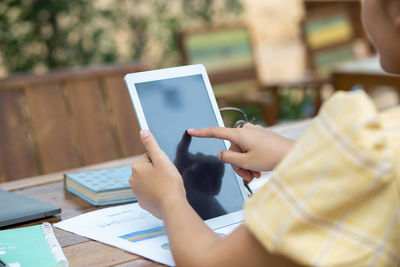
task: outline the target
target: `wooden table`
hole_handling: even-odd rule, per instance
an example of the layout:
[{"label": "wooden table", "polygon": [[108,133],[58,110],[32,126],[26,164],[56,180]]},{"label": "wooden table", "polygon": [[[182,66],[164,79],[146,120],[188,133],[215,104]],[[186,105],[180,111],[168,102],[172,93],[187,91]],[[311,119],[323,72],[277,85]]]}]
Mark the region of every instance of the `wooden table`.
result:
[{"label": "wooden table", "polygon": [[[60,206],[62,208],[62,212],[59,216],[17,225],[10,227],[0,228],[1,230],[40,224],[44,222],[54,223],[94,210],[101,208],[95,207],[78,197],[64,189],[63,176],[64,173],[123,166],[132,164],[138,157],[131,157],[129,158],[121,159],[74,169],[56,173],[38,176],[5,183],[0,183],[0,189],[14,192],[29,197]],[[162,265],[141,257],[87,238],[55,228],[54,229],[55,234],[71,266],[118,266],[122,267],[129,266],[164,266]],[[307,129],[311,122],[311,120],[301,122],[293,123],[271,127],[272,130],[280,134],[289,138],[296,139]]]},{"label": "wooden table", "polygon": [[[137,157],[133,157],[124,159],[112,161],[57,173],[18,180],[17,181],[0,184],[0,189],[11,191],[29,197],[60,206],[63,212],[58,216],[22,224],[11,227],[0,229],[6,229],[40,224],[46,221],[51,223],[55,223],[75,216],[84,213],[98,209],[85,201],[64,189],[63,176],[65,172],[89,170],[128,165],[133,163]],[[55,228],[54,229],[55,235],[60,243],[67,258],[71,266],[155,266],[163,266],[149,260],[114,247],[109,246],[99,242],[90,240],[84,237]]]},{"label": "wooden table", "polygon": [[382,68],[381,68],[378,57],[373,58],[356,62],[352,62],[340,64],[336,67],[332,75],[332,80],[334,87],[338,90],[343,90],[347,91],[351,89],[357,85],[361,85],[367,91],[377,86],[392,86],[400,92],[400,76],[396,75],[392,75],[385,72]]}]

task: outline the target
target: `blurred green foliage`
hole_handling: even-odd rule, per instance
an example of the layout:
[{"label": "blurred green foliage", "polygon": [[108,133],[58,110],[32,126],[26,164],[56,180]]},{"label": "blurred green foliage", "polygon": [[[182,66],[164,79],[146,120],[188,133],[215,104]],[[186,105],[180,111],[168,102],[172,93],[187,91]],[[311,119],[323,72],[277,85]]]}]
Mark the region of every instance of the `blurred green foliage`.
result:
[{"label": "blurred green foliage", "polygon": [[279,117],[281,121],[290,121],[303,119],[308,118],[314,116],[315,110],[315,91],[302,88],[295,88],[284,88],[279,92],[280,98],[279,113]]},{"label": "blurred green foliage", "polygon": [[230,18],[238,20],[243,7],[239,0],[128,0],[3,0],[0,3],[0,64],[8,73],[94,64],[143,60],[157,67],[176,65],[180,63],[180,59],[176,37],[177,32],[184,27],[195,27],[217,23],[226,23],[226,19]]}]

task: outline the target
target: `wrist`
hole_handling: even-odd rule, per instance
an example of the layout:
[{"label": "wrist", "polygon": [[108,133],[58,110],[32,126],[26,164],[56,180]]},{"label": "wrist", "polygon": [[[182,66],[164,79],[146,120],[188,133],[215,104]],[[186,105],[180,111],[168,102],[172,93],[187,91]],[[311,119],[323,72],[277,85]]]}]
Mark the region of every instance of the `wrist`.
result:
[{"label": "wrist", "polygon": [[173,209],[177,208],[178,206],[187,203],[188,205],[188,202],[185,195],[182,195],[170,194],[163,197],[161,203],[161,210],[163,219],[165,217],[164,214],[166,214]]},{"label": "wrist", "polygon": [[280,144],[280,146],[278,149],[279,152],[277,154],[276,161],[273,165],[273,169],[277,168],[276,167],[285,157],[291,150],[296,142],[293,140],[285,138]]}]

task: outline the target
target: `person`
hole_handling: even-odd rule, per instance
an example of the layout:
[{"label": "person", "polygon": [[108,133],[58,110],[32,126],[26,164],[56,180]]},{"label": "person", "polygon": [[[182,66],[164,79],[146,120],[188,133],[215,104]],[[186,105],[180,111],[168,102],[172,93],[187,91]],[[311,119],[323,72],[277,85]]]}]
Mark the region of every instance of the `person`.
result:
[{"label": "person", "polygon": [[[219,153],[218,157],[222,162],[231,163],[238,174],[247,181],[260,176],[260,172],[274,169],[274,173],[268,183],[244,205],[244,224],[226,237],[220,237],[210,230],[188,203],[185,196],[185,190],[180,173],[160,148],[152,134],[145,130],[141,131],[141,139],[148,153],[133,165],[130,183],[140,205],[164,221],[173,255],[178,266],[295,266],[300,265],[329,266],[399,266],[400,259],[400,108],[394,108],[379,114],[372,102],[363,91],[348,93],[338,92],[327,101],[302,138],[295,143],[268,130],[249,124],[240,129],[230,129],[214,127],[187,131],[192,137],[228,139],[232,144],[230,150]],[[364,0],[362,10],[363,23],[380,56],[382,68],[391,73],[400,74],[400,0]]]}]

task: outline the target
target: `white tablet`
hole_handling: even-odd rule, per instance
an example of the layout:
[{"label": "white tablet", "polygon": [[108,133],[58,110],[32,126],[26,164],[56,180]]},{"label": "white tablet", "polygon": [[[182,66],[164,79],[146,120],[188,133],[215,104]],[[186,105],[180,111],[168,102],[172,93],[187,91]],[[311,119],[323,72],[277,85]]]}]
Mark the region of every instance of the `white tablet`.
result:
[{"label": "white tablet", "polygon": [[129,74],[124,77],[138,120],[141,129],[149,129],[157,140],[161,148],[169,157],[183,177],[189,203],[209,226],[214,229],[242,221],[244,216],[242,212],[244,202],[248,197],[241,178],[236,175],[231,165],[220,162],[217,157],[218,152],[229,148],[230,142],[212,138],[193,138],[186,133],[187,129],[203,128],[213,126],[224,126],[204,65],[192,65],[187,66]]}]

